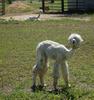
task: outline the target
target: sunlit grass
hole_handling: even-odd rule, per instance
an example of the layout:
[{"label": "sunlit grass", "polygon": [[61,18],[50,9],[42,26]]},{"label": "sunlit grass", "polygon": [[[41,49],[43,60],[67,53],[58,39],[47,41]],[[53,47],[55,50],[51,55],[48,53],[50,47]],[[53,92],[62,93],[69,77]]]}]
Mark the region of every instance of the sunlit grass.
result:
[{"label": "sunlit grass", "polygon": [[[94,26],[93,28],[94,23],[92,20],[87,22],[83,21],[79,21],[64,19],[55,21],[35,21],[15,22],[8,22],[0,24],[0,99],[13,100],[18,100],[16,99],[23,100],[62,100],[65,98],[72,100],[93,100],[94,96],[94,73],[93,69],[94,65],[94,44],[93,46],[94,38]],[[52,87],[52,66],[51,64],[45,79],[45,80],[48,85],[45,91],[38,91],[34,93],[32,93],[30,88],[32,83],[31,76],[32,68],[35,63],[35,51],[37,44],[41,41],[48,39],[59,42],[65,44],[67,44],[67,39],[69,35],[74,32],[76,32],[81,34],[84,40],[84,42],[81,46],[75,53],[73,57],[69,60],[70,78],[70,82],[72,85],[72,87],[68,89],[63,89],[63,91],[59,93],[56,94],[47,92],[48,89]],[[60,78],[59,82],[59,86],[64,85],[63,79]]]}]

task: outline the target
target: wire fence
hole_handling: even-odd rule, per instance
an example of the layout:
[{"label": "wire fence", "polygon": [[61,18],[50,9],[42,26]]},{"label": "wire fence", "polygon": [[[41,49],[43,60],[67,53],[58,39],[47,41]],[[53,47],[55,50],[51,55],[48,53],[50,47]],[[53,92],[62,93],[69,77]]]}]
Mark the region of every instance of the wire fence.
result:
[{"label": "wire fence", "polygon": [[52,2],[51,4],[51,0],[41,0],[45,2],[44,3],[42,7],[43,9],[46,13],[49,12],[54,12],[52,13],[56,12],[60,12],[58,13],[62,12],[61,13],[74,11],[78,12],[79,11],[85,11],[85,2],[82,0],[83,1],[75,0],[76,1],[72,0],[74,1],[70,0],[54,0],[53,4]]}]

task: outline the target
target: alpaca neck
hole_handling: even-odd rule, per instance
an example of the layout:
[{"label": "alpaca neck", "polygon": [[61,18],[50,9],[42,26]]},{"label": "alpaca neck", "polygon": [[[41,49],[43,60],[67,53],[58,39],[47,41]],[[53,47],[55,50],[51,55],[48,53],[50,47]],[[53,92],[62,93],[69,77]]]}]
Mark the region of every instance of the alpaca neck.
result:
[{"label": "alpaca neck", "polygon": [[39,18],[40,16],[40,12],[39,15],[36,17]]},{"label": "alpaca neck", "polygon": [[70,48],[67,54],[67,58],[69,58],[74,54],[75,50],[76,49]]}]

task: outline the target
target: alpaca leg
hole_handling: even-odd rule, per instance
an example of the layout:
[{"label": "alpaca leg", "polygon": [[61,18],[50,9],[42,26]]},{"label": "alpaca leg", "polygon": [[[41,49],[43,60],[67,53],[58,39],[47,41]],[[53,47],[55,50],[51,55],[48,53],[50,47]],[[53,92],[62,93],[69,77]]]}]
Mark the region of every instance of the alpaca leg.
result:
[{"label": "alpaca leg", "polygon": [[35,91],[36,86],[36,82],[37,72],[38,74],[37,70],[37,66],[36,64],[33,68],[32,75],[32,90]]},{"label": "alpaca leg", "polygon": [[40,66],[40,56],[42,55],[38,55],[41,53],[38,54],[37,52],[36,61],[36,65],[34,65],[32,72],[32,89],[35,90],[36,84],[36,79]]},{"label": "alpaca leg", "polygon": [[42,76],[44,75],[42,75],[43,71],[41,67],[43,66],[41,62],[37,63],[33,68],[32,75],[32,90],[35,91],[36,87],[36,78],[38,74],[41,79],[41,83],[43,84],[42,80],[43,82],[43,80]]},{"label": "alpaca leg", "polygon": [[39,75],[40,80],[40,84],[42,88],[44,85],[44,75],[42,74]]},{"label": "alpaca leg", "polygon": [[39,75],[40,81],[40,85],[43,86],[44,86],[44,78],[47,71],[47,68],[46,68],[44,69],[43,69],[41,73]]},{"label": "alpaca leg", "polygon": [[44,74],[42,73],[43,74],[39,74],[40,82],[40,87],[38,88],[43,89],[44,85]]},{"label": "alpaca leg", "polygon": [[42,64],[43,67],[40,72],[39,74],[40,82],[41,87],[44,87],[44,77],[46,73],[48,68],[47,67],[47,58],[45,56],[45,60],[44,58]]},{"label": "alpaca leg", "polygon": [[53,84],[55,91],[57,89],[57,85],[59,76],[59,64],[57,63],[54,64],[53,75]]},{"label": "alpaca leg", "polygon": [[62,63],[61,69],[64,80],[67,87],[69,87],[69,73],[67,61],[66,61]]}]

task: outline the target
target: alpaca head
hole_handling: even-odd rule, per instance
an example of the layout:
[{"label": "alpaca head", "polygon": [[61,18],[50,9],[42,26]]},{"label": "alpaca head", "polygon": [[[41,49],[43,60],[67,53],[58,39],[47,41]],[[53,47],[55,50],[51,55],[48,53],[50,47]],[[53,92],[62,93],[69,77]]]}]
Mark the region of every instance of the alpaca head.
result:
[{"label": "alpaca head", "polygon": [[74,33],[70,35],[68,39],[68,41],[70,45],[73,49],[77,49],[80,45],[82,41],[83,43],[83,41],[82,37],[78,34],[76,33]]}]

